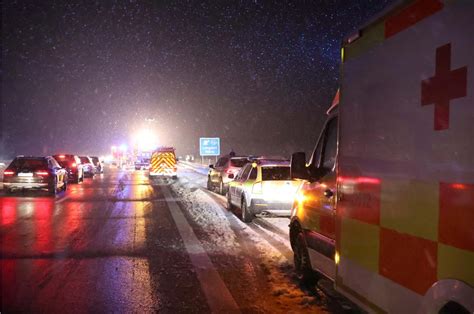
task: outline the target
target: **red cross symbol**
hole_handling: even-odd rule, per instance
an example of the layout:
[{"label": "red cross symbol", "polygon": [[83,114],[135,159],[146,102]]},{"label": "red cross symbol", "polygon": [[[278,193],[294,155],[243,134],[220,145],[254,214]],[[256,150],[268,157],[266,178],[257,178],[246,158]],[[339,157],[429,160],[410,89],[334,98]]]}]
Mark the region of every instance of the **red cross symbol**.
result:
[{"label": "red cross symbol", "polygon": [[421,82],[421,105],[423,106],[433,104],[435,105],[435,110],[434,129],[437,130],[449,129],[449,103],[451,99],[465,97],[467,93],[467,66],[453,70],[450,69],[451,65],[451,43],[441,46],[436,49],[436,67],[434,76]]}]

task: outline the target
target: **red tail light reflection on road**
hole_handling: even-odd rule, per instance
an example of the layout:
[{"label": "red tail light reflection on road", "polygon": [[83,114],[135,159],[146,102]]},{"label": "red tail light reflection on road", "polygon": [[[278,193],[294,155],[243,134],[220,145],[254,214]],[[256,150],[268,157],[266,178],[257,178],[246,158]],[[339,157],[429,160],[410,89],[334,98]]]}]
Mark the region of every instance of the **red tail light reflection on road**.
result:
[{"label": "red tail light reflection on road", "polygon": [[5,197],[7,198],[3,198],[0,200],[1,214],[1,225],[3,226],[8,225],[14,223],[16,218],[16,213],[17,201],[15,198]]}]

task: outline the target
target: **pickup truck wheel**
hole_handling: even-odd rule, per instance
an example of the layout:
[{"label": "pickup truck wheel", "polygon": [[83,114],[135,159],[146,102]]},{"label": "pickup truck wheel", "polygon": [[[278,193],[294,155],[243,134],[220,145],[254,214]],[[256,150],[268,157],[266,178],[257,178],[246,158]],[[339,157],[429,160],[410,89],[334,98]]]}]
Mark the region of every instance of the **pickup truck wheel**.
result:
[{"label": "pickup truck wheel", "polygon": [[309,285],[315,283],[315,276],[311,266],[310,258],[304,237],[303,233],[300,231],[296,237],[294,255],[294,264],[295,268],[298,278],[303,284],[307,284]]},{"label": "pickup truck wheel", "polygon": [[247,203],[245,199],[243,199],[241,209],[242,214],[241,215],[242,221],[248,223],[252,222],[253,218],[253,216],[249,210]]}]

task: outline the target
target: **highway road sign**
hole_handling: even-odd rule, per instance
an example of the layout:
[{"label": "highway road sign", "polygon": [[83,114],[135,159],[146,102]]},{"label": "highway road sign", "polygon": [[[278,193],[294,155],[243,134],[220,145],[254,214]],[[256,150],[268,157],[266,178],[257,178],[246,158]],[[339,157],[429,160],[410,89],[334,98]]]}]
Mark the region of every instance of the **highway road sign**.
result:
[{"label": "highway road sign", "polygon": [[200,155],[203,156],[219,156],[220,154],[220,138],[200,138]]}]

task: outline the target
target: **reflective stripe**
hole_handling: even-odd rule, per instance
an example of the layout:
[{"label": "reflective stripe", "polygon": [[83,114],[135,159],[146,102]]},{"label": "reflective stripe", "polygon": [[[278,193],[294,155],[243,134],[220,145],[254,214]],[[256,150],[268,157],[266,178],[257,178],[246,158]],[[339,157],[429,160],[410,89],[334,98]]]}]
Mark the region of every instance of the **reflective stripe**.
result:
[{"label": "reflective stripe", "polygon": [[397,13],[387,18],[385,22],[385,38],[388,38],[414,25],[415,24],[441,10],[444,6],[442,2],[438,0],[419,0]]}]

